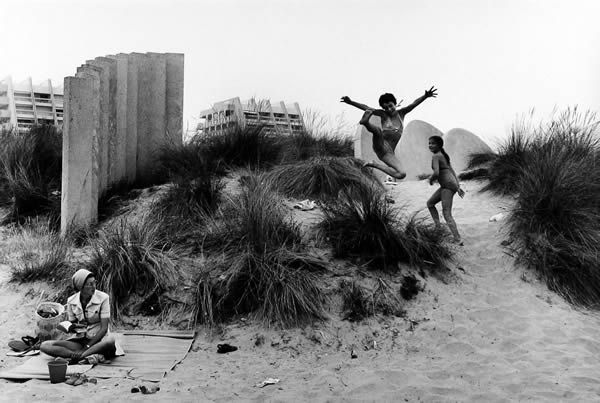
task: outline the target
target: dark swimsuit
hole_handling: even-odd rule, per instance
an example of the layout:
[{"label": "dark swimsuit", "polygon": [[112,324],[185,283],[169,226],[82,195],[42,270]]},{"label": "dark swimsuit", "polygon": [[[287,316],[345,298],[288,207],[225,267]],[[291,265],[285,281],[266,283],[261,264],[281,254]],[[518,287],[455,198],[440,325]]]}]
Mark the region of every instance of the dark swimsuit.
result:
[{"label": "dark swimsuit", "polygon": [[[444,163],[447,164],[445,158],[441,161],[440,161],[438,182],[442,189],[448,189],[454,192],[458,192],[459,185],[454,175],[448,166],[440,166]],[[433,161],[432,163],[432,169],[433,167]]]}]

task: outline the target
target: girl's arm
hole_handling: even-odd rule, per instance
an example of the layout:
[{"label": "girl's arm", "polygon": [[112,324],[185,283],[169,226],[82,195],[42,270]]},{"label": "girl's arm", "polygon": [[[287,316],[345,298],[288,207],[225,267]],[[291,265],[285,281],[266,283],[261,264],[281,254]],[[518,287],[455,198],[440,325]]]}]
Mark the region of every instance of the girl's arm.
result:
[{"label": "girl's arm", "polygon": [[425,91],[424,95],[423,95],[415,100],[409,105],[398,110],[400,114],[406,115],[428,98],[431,97],[437,97],[437,92],[436,94],[437,89],[432,86],[430,89]]},{"label": "girl's arm", "polygon": [[342,96],[340,102],[346,103],[357,108],[362,110],[365,111],[369,109],[375,109],[373,108],[372,108],[367,105],[360,103],[354,101],[349,98],[351,97],[346,96]]},{"label": "girl's arm", "polygon": [[458,190],[457,192],[458,194],[461,198],[464,197],[465,192],[460,187],[460,183],[459,179],[452,166],[449,163],[449,168],[452,173],[454,176],[458,185]]}]

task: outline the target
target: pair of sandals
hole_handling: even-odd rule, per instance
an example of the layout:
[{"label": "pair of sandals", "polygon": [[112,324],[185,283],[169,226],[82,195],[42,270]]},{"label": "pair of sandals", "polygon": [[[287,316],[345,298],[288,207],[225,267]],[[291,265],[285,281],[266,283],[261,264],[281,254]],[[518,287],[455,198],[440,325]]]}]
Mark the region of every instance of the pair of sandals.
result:
[{"label": "pair of sandals", "polygon": [[72,375],[64,382],[67,384],[73,386],[79,386],[85,383],[88,383],[97,384],[97,379],[95,378],[89,378],[84,374],[80,373],[76,373]]}]

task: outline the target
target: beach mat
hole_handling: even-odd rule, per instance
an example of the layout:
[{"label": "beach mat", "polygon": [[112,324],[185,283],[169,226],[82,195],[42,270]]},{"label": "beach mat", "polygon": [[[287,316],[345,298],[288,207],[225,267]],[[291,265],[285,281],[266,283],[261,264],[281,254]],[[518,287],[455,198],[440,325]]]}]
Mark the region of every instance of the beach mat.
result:
[{"label": "beach mat", "polygon": [[[41,352],[40,354],[27,360],[26,362],[14,368],[0,372],[0,378],[16,380],[35,379],[50,380],[47,363],[55,359],[54,358]],[[93,365],[69,365],[67,368],[67,377],[75,373],[80,373],[85,372],[91,369]]]},{"label": "beach mat", "polygon": [[123,331],[113,333],[126,355],[113,358],[110,364],[100,364],[85,373],[90,377],[105,378],[116,378],[125,377],[149,381],[158,382],[173,368],[184,359],[191,347],[194,336],[194,331]]}]

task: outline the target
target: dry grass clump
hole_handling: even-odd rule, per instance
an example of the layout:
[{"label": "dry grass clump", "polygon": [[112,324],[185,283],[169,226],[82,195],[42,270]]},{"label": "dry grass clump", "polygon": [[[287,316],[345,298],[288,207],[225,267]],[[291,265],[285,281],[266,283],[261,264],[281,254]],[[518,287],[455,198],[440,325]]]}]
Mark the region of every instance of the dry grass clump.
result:
[{"label": "dry grass clump", "polygon": [[362,188],[382,187],[370,170],[362,170],[362,161],[349,157],[316,157],[304,161],[278,166],[264,174],[264,178],[271,183],[274,189],[289,197],[318,199],[325,200],[338,197],[339,192],[344,192],[353,194],[360,193]]},{"label": "dry grass clump", "polygon": [[324,217],[319,226],[320,230],[331,245],[336,257],[347,258],[357,258],[365,261],[367,265],[373,269],[383,269],[396,270],[399,262],[421,267],[425,266],[433,269],[443,265],[451,258],[452,254],[443,232],[413,216],[406,221],[401,218],[399,209],[393,207],[386,203],[384,192],[371,188],[365,188],[353,195],[342,193],[336,201],[322,206]]},{"label": "dry grass clump", "polygon": [[205,248],[212,256],[204,269],[199,275],[197,301],[197,309],[199,320],[212,324],[238,314],[251,314],[266,324],[286,327],[297,325],[303,322],[323,318],[325,299],[317,273],[326,269],[325,262],[307,254],[301,242],[301,236],[298,225],[292,222],[277,196],[266,183],[255,180],[222,210],[221,216],[208,226],[204,241]]},{"label": "dry grass clump", "polygon": [[557,291],[572,303],[597,306],[600,302],[600,257],[597,252],[600,241],[600,173],[598,169],[600,158],[599,122],[592,113],[580,114],[575,110],[567,110],[548,124],[540,126],[529,148],[530,157],[519,174],[517,193],[515,206],[507,221],[509,235],[512,240],[511,248],[519,262],[537,271],[551,289]]},{"label": "dry grass clump", "polygon": [[16,251],[9,256],[7,261],[12,267],[11,280],[21,282],[31,282],[40,280],[59,281],[69,277],[69,243],[52,230],[52,223],[47,220],[33,220],[12,230],[15,244],[13,249]]},{"label": "dry grass clump", "polygon": [[21,133],[14,131],[1,131],[0,136],[0,181],[7,192],[3,199],[12,207],[4,222],[21,222],[28,217],[45,214],[55,217],[60,216],[60,195],[62,160],[62,133],[54,126],[46,125],[32,127],[29,131]]},{"label": "dry grass clump", "polygon": [[371,289],[361,285],[355,280],[342,280],[339,284],[339,289],[342,299],[343,320],[359,321],[376,314],[399,316],[404,316],[405,312],[402,308],[403,304],[395,291],[386,281],[379,277],[376,277],[374,287]]},{"label": "dry grass clump", "polygon": [[159,222],[144,216],[141,220],[130,222],[122,218],[112,226],[99,233],[97,238],[91,241],[91,258],[86,267],[96,274],[98,288],[110,294],[111,310],[114,314],[115,319],[119,319],[130,297],[135,296],[141,300],[139,305],[143,309],[144,304],[148,301],[153,303],[163,292],[177,285],[180,277],[176,261],[179,252],[162,238]]},{"label": "dry grass clump", "polygon": [[279,161],[279,157],[282,146],[277,135],[269,133],[262,124],[257,126],[236,127],[218,134],[212,134],[196,137],[193,141],[201,151],[204,156],[209,160],[211,165],[224,167],[229,169],[234,168],[243,168],[264,169],[274,165]]}]

